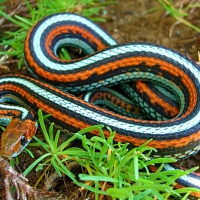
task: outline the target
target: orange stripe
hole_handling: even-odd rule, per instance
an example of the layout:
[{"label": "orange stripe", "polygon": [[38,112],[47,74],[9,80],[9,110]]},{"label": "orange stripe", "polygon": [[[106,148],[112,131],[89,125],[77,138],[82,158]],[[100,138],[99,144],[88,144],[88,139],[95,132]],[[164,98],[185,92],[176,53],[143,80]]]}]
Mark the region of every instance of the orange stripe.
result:
[{"label": "orange stripe", "polygon": [[67,124],[72,125],[76,128],[78,129],[87,127],[91,124],[86,124],[83,122],[79,121],[74,118],[71,117],[67,115],[65,115],[61,112],[55,109],[54,109],[41,101],[37,99],[29,93],[27,92],[23,89],[17,86],[15,86],[11,84],[4,84],[6,85],[0,86],[0,91],[7,90],[18,91],[18,93],[25,97],[32,105],[37,105],[37,107],[41,108],[44,112],[49,113],[54,117],[65,124],[66,124],[67,121]]},{"label": "orange stripe", "polygon": [[[20,112],[17,110],[12,110],[8,109],[2,110],[2,107],[0,110],[0,116],[4,116],[8,117],[8,118],[13,116],[17,117],[20,116],[21,112]],[[8,114],[9,112],[9,116]]]},{"label": "orange stripe", "polygon": [[170,114],[171,117],[174,117],[178,115],[179,111],[180,110],[175,107],[171,105],[158,96],[150,89],[149,88],[144,82],[140,81],[136,81],[136,86],[137,90],[141,93],[144,93],[148,95],[150,103],[153,105],[157,104],[163,108],[164,112],[168,115]]},{"label": "orange stripe", "polygon": [[128,113],[134,112],[135,114],[139,114],[140,108],[136,107],[135,107],[132,105],[124,101],[111,93],[110,93],[103,91],[104,92],[100,91],[97,91],[93,93],[92,98],[90,102],[93,103],[97,100],[102,99],[100,100],[110,101],[113,105],[118,106],[121,108],[122,108]]},{"label": "orange stripe", "polygon": [[[196,141],[198,141],[200,137],[200,131],[196,131],[198,132],[192,134],[192,135],[185,137],[177,139],[171,140],[164,140],[160,141],[156,140],[155,139],[148,144],[148,146],[154,147],[154,148],[162,150],[161,149],[173,148],[177,148],[181,147],[186,146],[191,142]],[[129,136],[125,136],[118,134],[116,134],[115,137],[115,141],[125,142],[129,142],[130,143],[134,145],[132,146],[139,146],[143,144],[148,140],[144,139],[140,139]]]},{"label": "orange stripe", "polygon": [[63,60],[55,56],[55,55],[50,47],[52,44],[53,39],[57,36],[63,34],[65,34],[69,32],[73,32],[75,34],[81,34],[82,37],[87,40],[91,43],[94,43],[97,47],[97,51],[105,48],[106,47],[105,44],[101,43],[103,42],[97,38],[92,34],[86,30],[81,28],[74,25],[68,25],[66,26],[61,26],[57,27],[52,30],[51,31],[47,36],[45,42],[45,47],[49,55],[53,58],[61,62],[65,62]]},{"label": "orange stripe", "polygon": [[194,99],[193,103],[195,106],[196,102],[196,91],[194,85],[190,79],[183,71],[164,61],[160,61],[160,60],[154,58],[144,57],[132,57],[130,58],[126,58],[108,63],[92,69],[86,70],[80,73],[81,72],[70,74],[59,74],[59,75],[49,72],[46,71],[42,69],[31,59],[30,62],[35,68],[37,72],[40,76],[44,76],[45,78],[49,80],[54,81],[65,83],[70,83],[78,81],[84,81],[88,79],[93,75],[100,76],[109,72],[110,71],[115,71],[115,70],[120,68],[124,68],[128,66],[134,66],[138,67],[138,65],[144,62],[146,63],[148,67],[152,67],[157,64],[159,64],[161,69],[164,71],[169,72],[174,76],[178,77],[182,77],[182,80],[189,92],[194,95]]},{"label": "orange stripe", "polygon": [[[64,33],[73,32],[76,34],[78,33],[82,35],[82,37],[86,39],[91,43],[95,43],[96,47],[97,45],[97,50],[100,50],[105,48],[106,47],[105,44],[101,43],[103,42],[97,38],[89,32],[86,30],[76,26],[72,25],[67,25],[69,26],[61,26],[56,28],[49,33],[45,41],[45,46],[48,53],[53,58],[61,62],[67,62],[65,61],[64,61],[55,56],[55,55],[50,48],[49,48],[51,44],[53,39],[57,36]],[[25,51],[27,58],[28,61],[29,59],[29,63],[33,63],[35,61],[33,60],[29,46],[29,42],[31,33],[33,28],[32,27],[27,35],[25,43]],[[38,68],[37,63],[36,64],[35,62],[33,66],[36,68]]]},{"label": "orange stripe", "polygon": [[[200,198],[200,193],[198,192],[191,192],[190,195],[194,197]],[[180,189],[180,188],[184,188],[186,187],[181,185],[177,183],[175,184],[175,188]]]},{"label": "orange stripe", "polygon": [[[17,91],[28,100],[31,104],[35,104],[40,108],[47,113],[50,113],[54,117],[65,124],[68,124],[74,126],[77,130],[82,129],[95,124],[87,124],[83,122],[71,117],[71,116],[66,115],[59,111],[54,109],[51,107],[45,104],[41,101],[37,99],[33,96],[21,88],[17,86],[15,86],[11,84],[6,84],[2,86],[0,86],[0,90],[12,90],[16,92]],[[173,148],[171,147],[176,148],[180,147],[185,146],[190,142],[199,140],[200,136],[200,131],[199,130],[198,132],[186,137],[169,141],[169,140],[160,141],[158,140],[154,140],[149,143],[150,144],[148,145],[158,149]],[[46,87],[56,91],[63,95],[72,99],[76,102],[77,101],[83,104],[87,104],[89,106],[101,111],[105,113],[119,118],[128,120],[132,122],[146,122],[150,124],[152,123],[151,121],[139,120],[134,119],[122,116],[102,109],[86,102],[82,101],[82,100],[61,91],[45,84],[44,83],[40,83],[41,85],[45,85]],[[146,139],[143,139],[135,138],[131,136],[125,136],[121,135],[117,132],[115,136],[115,141],[125,142],[129,142],[135,146],[139,146],[146,142]],[[111,134],[106,129],[105,134],[107,137]],[[159,124],[159,122],[155,121],[154,122],[154,123]],[[35,82],[40,82],[35,80]]]},{"label": "orange stripe", "polygon": [[[175,182],[175,183],[174,187],[178,189],[183,188],[185,188],[185,186],[178,184],[180,183]],[[200,198],[200,193],[195,192],[191,192],[190,194],[191,196]],[[151,171],[155,173],[157,170],[157,168],[156,167],[151,165],[152,166],[147,166],[149,167]],[[186,168],[182,168],[181,166],[177,165],[178,168],[185,170],[188,170]],[[194,172],[193,173],[200,177],[200,173]]]},{"label": "orange stripe", "polygon": [[[173,65],[155,58],[143,57],[136,57],[126,58],[108,63],[92,69],[86,70],[80,73],[81,72],[70,74],[59,74],[59,75],[48,72],[37,66],[37,65],[33,60],[31,56],[29,57],[31,58],[30,62],[35,68],[38,74],[43,77],[49,80],[64,83],[72,83],[78,81],[84,81],[88,79],[93,75],[98,76],[102,75],[110,71],[113,71],[119,68],[124,68],[128,66],[137,66],[139,72],[139,68],[138,65],[145,62],[148,67],[152,67],[157,64],[159,64],[161,69],[164,71],[169,72],[174,76],[179,78],[182,77],[182,81],[189,92],[190,96],[190,100],[187,112],[181,116],[185,117],[193,111],[194,107],[196,104],[197,99],[197,95],[195,87],[193,83],[187,75],[181,70]],[[179,119],[179,118],[175,119],[172,119],[172,121]]]}]

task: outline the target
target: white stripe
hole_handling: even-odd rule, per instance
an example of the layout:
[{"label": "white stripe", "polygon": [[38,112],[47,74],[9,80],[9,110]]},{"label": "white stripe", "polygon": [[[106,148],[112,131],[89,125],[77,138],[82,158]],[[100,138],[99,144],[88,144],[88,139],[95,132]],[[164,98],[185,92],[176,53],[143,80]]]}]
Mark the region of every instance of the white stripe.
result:
[{"label": "white stripe", "polygon": [[21,112],[22,116],[22,120],[23,119],[28,115],[29,111],[26,109],[22,107],[9,105],[3,104],[2,106],[0,103],[0,106],[3,110],[4,108],[12,110],[17,110]]},{"label": "white stripe", "polygon": [[75,112],[80,115],[80,114],[84,117],[94,118],[92,119],[95,120],[100,124],[102,123],[107,125],[110,126],[129,131],[135,132],[139,132],[142,134],[150,134],[154,135],[156,134],[163,135],[171,133],[176,133],[180,131],[184,131],[195,126],[196,125],[200,122],[200,112],[199,112],[190,120],[184,123],[180,123],[177,125],[175,125],[167,127],[154,127],[149,124],[149,127],[141,126],[140,125],[128,124],[124,122],[101,115],[98,113],[96,113],[89,109],[85,109],[85,108],[68,101],[52,93],[41,88],[26,80],[19,78],[12,78],[6,77],[8,78],[4,78],[0,79],[0,83],[7,81],[19,83],[25,86],[25,87],[29,87],[29,89],[45,98],[49,101],[53,101],[52,102],[72,111],[73,112]]},{"label": "white stripe", "polygon": [[[79,16],[71,14],[59,14],[61,15],[57,15],[50,17],[40,25],[40,26],[36,31],[33,40],[33,47],[39,60],[48,66],[52,69],[61,70],[71,70],[76,68],[80,68],[82,66],[77,63],[77,65],[72,65],[68,66],[67,64],[65,65],[59,65],[52,62],[47,59],[40,47],[40,42],[41,36],[46,29],[51,25],[54,23],[60,22],[62,21],[71,20],[79,23],[89,27],[95,30],[97,34],[98,34],[102,37],[111,45],[115,45],[116,43],[109,35],[100,29],[99,28],[99,27],[92,23],[88,20]],[[83,66],[86,64],[80,63]]]},{"label": "white stripe", "polygon": [[[189,175],[185,175],[179,178],[179,179],[183,181],[188,182],[198,187],[199,189],[200,185],[200,180],[197,178],[193,177]],[[176,167],[175,169],[168,164],[165,164],[164,167],[165,170],[168,171],[172,170],[176,170]]]},{"label": "white stripe", "polygon": [[74,64],[63,64],[59,66],[59,65],[52,62],[47,59],[43,53],[40,47],[40,39],[43,32],[46,28],[54,23],[59,22],[65,20],[72,20],[83,24],[93,29],[106,40],[112,45],[116,44],[116,42],[109,37],[109,35],[104,32],[88,20],[77,15],[69,14],[59,14],[61,15],[56,15],[49,18],[41,24],[41,25],[37,30],[34,37],[34,42],[33,46],[35,51],[39,57],[39,60],[45,64],[50,68],[52,69],[61,71],[77,69],[78,68],[83,67],[86,65],[91,64],[96,62],[110,57],[111,55],[114,56],[121,54],[125,54],[125,53],[137,51],[139,52],[154,53],[161,56],[166,56],[166,57],[175,61],[184,66],[185,68],[190,70],[197,79],[198,80],[200,80],[200,75],[199,70],[198,70],[189,62],[182,57],[177,54],[170,51],[170,50],[146,44],[135,44],[122,46],[109,50],[109,49],[101,53],[95,55],[88,59],[88,58],[84,59],[84,58],[80,61],[78,61]]},{"label": "white stripe", "polygon": [[[43,53],[42,49],[40,47],[40,39],[43,31],[51,24],[58,21],[62,21],[62,15],[61,17],[60,15],[53,18],[46,20],[37,30],[34,36],[33,43],[34,51],[37,52],[38,59],[46,66],[50,68],[55,70],[62,71],[72,70],[84,67],[85,65],[89,65],[101,60],[108,58],[111,56],[116,56],[121,54],[125,54],[125,53],[137,51],[139,52],[154,53],[161,56],[165,56],[170,59],[175,61],[184,66],[185,68],[190,70],[199,81],[200,79],[200,75],[199,70],[198,70],[189,62],[182,57],[177,54],[172,52],[169,50],[155,46],[150,45],[146,44],[136,44],[121,46],[111,49],[109,49],[101,53],[99,53],[89,58],[84,58],[80,61],[78,61],[72,64],[68,64],[68,63],[60,65],[56,64],[48,59]],[[94,29],[96,29],[93,24],[89,24],[90,22],[84,18],[74,15],[66,15],[64,19],[66,20],[73,19],[74,20],[92,27]],[[107,33],[106,36],[100,29],[101,33],[99,32],[106,39]],[[112,44],[114,42],[111,42],[111,46]],[[115,41],[114,44],[116,44]]]}]

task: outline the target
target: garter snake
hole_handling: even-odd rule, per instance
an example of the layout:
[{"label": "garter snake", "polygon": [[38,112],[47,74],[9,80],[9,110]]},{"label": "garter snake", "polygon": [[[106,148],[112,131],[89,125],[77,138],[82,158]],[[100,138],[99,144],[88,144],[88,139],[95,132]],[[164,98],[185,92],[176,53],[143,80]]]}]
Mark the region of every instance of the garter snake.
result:
[{"label": "garter snake", "polygon": [[[200,70],[198,65],[190,59],[176,51],[162,46],[141,42],[119,44],[111,37],[99,27],[83,17],[74,14],[64,13],[47,16],[31,28],[26,38],[24,46],[24,58],[29,71],[36,79],[31,78],[20,75],[8,75],[0,77],[0,94],[2,102],[8,102],[13,100],[17,102],[28,105],[32,108],[36,109],[41,108],[43,111],[52,115],[52,119],[57,125],[73,132],[95,124],[103,124],[111,128],[116,131],[115,141],[128,142],[135,146],[139,146],[151,138],[154,139],[148,144],[158,150],[158,156],[182,158],[187,157],[197,152],[200,147],[200,106],[199,102],[200,94]],[[136,80],[149,81],[156,85],[160,85],[174,93],[179,102],[179,113],[175,118],[162,121],[136,119],[120,115],[103,109],[82,100],[70,93],[82,92],[86,91]],[[58,49],[64,46],[70,46],[82,49],[83,53],[88,55],[82,58],[70,61],[65,61],[59,58],[57,54]],[[22,150],[26,144],[20,143],[21,139],[18,137],[18,148],[12,147],[10,151],[7,143],[3,146],[8,149],[1,151],[4,156],[10,156],[15,155]],[[198,174],[191,182],[189,175],[187,181],[195,187],[200,188],[200,179]],[[28,121],[28,127],[32,127],[36,131],[36,125],[27,115],[23,118],[21,113],[16,115]],[[152,103],[160,102],[164,105],[163,110],[170,112],[169,105],[162,102],[158,97],[154,96]],[[28,140],[32,138],[33,132],[23,136]],[[8,141],[11,136],[5,136],[4,141]],[[58,88],[64,88],[67,92],[62,91]],[[30,117],[30,112],[24,111],[22,113],[27,113]],[[110,133],[105,130],[106,137]],[[90,134],[97,134],[95,131]],[[9,109],[4,109],[4,113]]]}]

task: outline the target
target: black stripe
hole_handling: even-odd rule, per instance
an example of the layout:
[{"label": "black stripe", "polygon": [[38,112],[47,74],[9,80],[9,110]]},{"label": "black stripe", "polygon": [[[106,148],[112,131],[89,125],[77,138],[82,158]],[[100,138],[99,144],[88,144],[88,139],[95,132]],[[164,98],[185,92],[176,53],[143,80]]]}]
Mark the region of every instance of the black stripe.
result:
[{"label": "black stripe", "polygon": [[[178,102],[172,99],[166,95],[164,94],[166,93],[162,92],[156,88],[153,84],[149,82],[145,82],[146,86],[150,88],[149,89],[155,93],[155,94],[169,104],[174,107],[179,108]],[[169,89],[167,88],[166,88],[167,90]]]},{"label": "black stripe", "polygon": [[[181,131],[177,130],[177,133],[171,134],[172,133],[161,135],[163,134],[142,134],[133,130],[132,131],[128,131],[124,129],[113,127],[115,126],[110,126],[111,128],[117,132],[122,135],[130,136],[143,139],[147,139],[152,138],[158,140],[168,140],[181,138],[192,134],[200,130],[200,124],[197,125],[187,130]],[[70,110],[54,103],[51,103],[48,99],[37,94],[38,93],[33,93],[33,91],[26,86],[23,86],[17,83],[14,84],[17,85],[24,89],[36,98],[38,99],[49,106],[61,111],[62,112],[67,115],[75,118],[79,120],[92,125],[99,124],[99,123],[96,119],[92,119],[88,117],[83,116],[81,113],[77,113]],[[64,99],[77,105],[90,110],[103,116],[106,116],[110,118],[110,119],[114,119],[119,120],[119,118],[108,113],[102,109],[103,110],[96,110],[95,107],[92,107],[88,104],[84,104],[78,100],[74,99],[75,98],[68,97],[62,93],[56,92],[51,88],[47,88],[47,90]],[[182,119],[177,121],[171,122],[165,122],[152,124],[151,122],[145,121],[136,122],[131,117],[130,120],[128,120],[123,118],[121,119],[120,117],[120,121],[128,124],[135,125],[140,125],[147,128],[151,129],[151,127],[159,126],[158,128],[162,127],[166,127],[166,129],[170,126],[177,124],[178,125],[181,123],[186,121],[186,119]],[[15,93],[13,94],[16,95],[21,98],[27,102],[27,101],[21,94]],[[40,83],[35,83],[32,79],[31,81],[36,85],[45,89],[45,87],[40,85]],[[191,119],[193,114],[191,114],[187,119],[191,117]],[[30,80],[29,78],[23,78],[25,79],[30,81]],[[38,108],[38,105],[33,105],[34,106]],[[28,100],[31,104],[34,104],[33,103]],[[17,76],[14,77],[17,78]],[[65,124],[62,125],[65,126]]]},{"label": "black stripe", "polygon": [[[176,116],[171,116],[171,113],[166,113],[163,107],[158,103],[156,103],[152,104],[151,101],[150,97],[144,92],[137,89],[136,84],[138,83],[134,82],[132,82],[128,84],[130,88],[128,89],[130,90],[134,93],[138,95],[137,96],[143,100],[144,102],[145,103],[157,113],[167,119],[171,119],[172,118]],[[178,103],[172,100],[159,91],[149,82],[143,82],[147,87],[161,99],[172,106],[177,107],[175,108],[179,109]],[[187,92],[186,88],[185,89]],[[150,114],[149,112],[148,114]]]}]

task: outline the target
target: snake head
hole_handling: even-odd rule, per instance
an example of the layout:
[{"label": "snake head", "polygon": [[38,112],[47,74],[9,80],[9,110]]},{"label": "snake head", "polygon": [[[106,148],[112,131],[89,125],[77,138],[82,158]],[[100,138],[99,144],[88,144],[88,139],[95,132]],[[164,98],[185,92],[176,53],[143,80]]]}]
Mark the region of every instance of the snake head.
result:
[{"label": "snake head", "polygon": [[1,146],[0,155],[4,157],[14,157],[18,155],[28,144],[34,135],[37,129],[37,122],[33,121],[30,119],[28,119],[22,120],[18,118],[14,118],[9,124],[6,129],[2,134],[1,139]]}]

